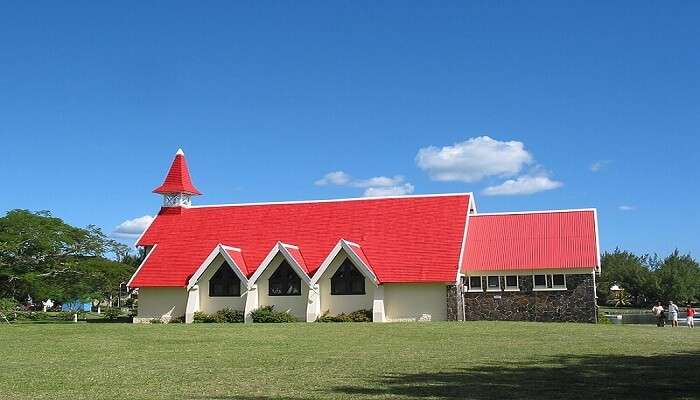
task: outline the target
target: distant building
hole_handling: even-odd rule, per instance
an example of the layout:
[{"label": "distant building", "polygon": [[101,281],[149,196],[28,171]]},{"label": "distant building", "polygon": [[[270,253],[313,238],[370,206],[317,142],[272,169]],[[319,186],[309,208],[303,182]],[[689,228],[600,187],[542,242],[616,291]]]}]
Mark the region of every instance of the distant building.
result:
[{"label": "distant building", "polygon": [[326,313],[333,315],[364,309],[371,310],[374,322],[437,320],[477,320],[596,321],[595,280],[600,267],[596,210],[592,209],[502,213],[477,213],[473,195],[469,193],[221,205],[191,205],[191,197],[202,194],[193,186],[183,152],[179,150],[162,185],[153,191],[164,197],[164,204],[155,220],[136,242],[148,251],[145,259],[128,284],[140,290],[137,322],[182,317],[189,323],[196,311],[213,312],[226,307],[243,311],[249,323],[251,310],[269,304],[309,322]]}]

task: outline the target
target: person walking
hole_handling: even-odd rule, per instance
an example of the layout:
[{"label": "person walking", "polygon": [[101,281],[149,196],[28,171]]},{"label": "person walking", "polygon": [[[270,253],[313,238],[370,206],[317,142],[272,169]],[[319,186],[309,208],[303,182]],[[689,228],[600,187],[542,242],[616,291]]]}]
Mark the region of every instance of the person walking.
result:
[{"label": "person walking", "polygon": [[678,325],[678,316],[679,310],[677,305],[676,305],[671,301],[669,301],[669,312],[671,313],[671,317],[672,327],[677,327]]},{"label": "person walking", "polygon": [[654,313],[657,320],[657,327],[663,327],[665,324],[665,318],[664,309],[661,302],[658,302],[657,305],[652,308],[652,312]]},{"label": "person walking", "polygon": [[688,303],[686,313],[687,311],[687,323],[689,328],[694,328],[694,317],[696,313],[695,309],[693,308],[691,303]]}]

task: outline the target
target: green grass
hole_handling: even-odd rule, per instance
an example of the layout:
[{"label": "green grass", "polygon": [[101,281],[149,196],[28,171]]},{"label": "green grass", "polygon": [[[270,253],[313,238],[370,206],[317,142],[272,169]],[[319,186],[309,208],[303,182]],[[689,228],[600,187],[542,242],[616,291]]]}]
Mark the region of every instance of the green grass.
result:
[{"label": "green grass", "polygon": [[463,399],[511,398],[534,399],[563,398],[652,398],[675,399],[700,397],[700,329],[573,324],[489,322],[460,323],[342,324],[301,323],[280,325],[206,324],[189,325],[73,324],[0,326],[0,399],[98,399],[117,398],[140,399],[267,399],[346,398],[367,399],[406,398]]}]

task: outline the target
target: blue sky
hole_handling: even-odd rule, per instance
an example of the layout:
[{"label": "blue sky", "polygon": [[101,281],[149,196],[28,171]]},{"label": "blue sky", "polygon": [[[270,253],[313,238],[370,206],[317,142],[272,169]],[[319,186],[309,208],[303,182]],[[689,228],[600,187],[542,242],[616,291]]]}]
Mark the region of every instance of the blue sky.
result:
[{"label": "blue sky", "polygon": [[700,255],[699,171],[696,149],[700,148],[700,28],[698,3],[610,2],[483,2],[281,2],[133,3],[128,6],[90,2],[7,2],[0,4],[0,181],[6,190],[0,198],[0,211],[16,208],[47,209],[75,225],[97,224],[110,233],[123,221],[157,213],[161,200],[151,192],[161,181],[178,146],[185,150],[195,184],[205,195],[194,200],[197,204],[349,197],[386,193],[430,193],[474,191],[480,212],[598,207],[603,250],[620,246],[634,251],[667,253],[676,247]]}]

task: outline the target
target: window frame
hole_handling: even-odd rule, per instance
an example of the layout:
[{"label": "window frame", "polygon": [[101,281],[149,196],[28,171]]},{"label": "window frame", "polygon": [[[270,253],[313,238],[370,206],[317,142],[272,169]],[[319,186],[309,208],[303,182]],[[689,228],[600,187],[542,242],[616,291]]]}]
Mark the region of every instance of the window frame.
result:
[{"label": "window frame", "polygon": [[[482,276],[468,276],[467,279],[468,288],[467,292],[482,292],[484,291],[483,282]],[[477,288],[472,287],[472,283],[471,280],[472,278],[476,279],[477,277],[479,280],[479,287]]]},{"label": "window frame", "polygon": [[[347,296],[366,295],[366,278],[349,258],[346,258],[336,270],[334,274],[330,278],[330,286],[331,284],[330,294],[334,296]],[[345,292],[338,291],[336,285],[340,278],[337,276],[343,268],[348,268],[348,277],[344,278],[344,283],[349,290]],[[362,291],[354,291],[353,279],[361,280],[362,286]]]},{"label": "window frame", "polygon": [[[519,275],[505,275],[504,278],[504,291],[520,291],[519,282],[520,284]],[[510,277],[515,277],[516,281],[515,285],[508,285],[508,278]]]},{"label": "window frame", "polygon": [[[500,276],[498,275],[487,275],[486,280],[486,291],[489,292],[500,292],[501,290],[501,285]],[[491,284],[490,279],[492,278],[496,278],[497,286],[495,287],[491,287],[490,282]]]},{"label": "window frame", "polygon": [[[208,295],[210,298],[227,297],[241,297],[242,293],[241,288],[241,279],[227,262],[222,263],[213,275],[209,278],[207,282],[208,286]],[[215,285],[211,283],[216,279],[223,279],[222,276],[227,269],[234,278],[236,283],[237,281],[237,285],[231,285],[230,288],[235,288],[238,290],[233,290],[233,294],[214,294],[213,292]]]},{"label": "window frame", "polygon": [[[293,297],[302,296],[302,291],[301,278],[285,258],[277,267],[268,279],[268,297]],[[291,285],[298,286],[298,293],[292,293],[284,292],[284,290],[279,294],[272,292],[273,285],[273,281],[282,281],[279,283],[286,284],[287,289]],[[281,274],[280,269],[283,267],[289,271],[286,271],[286,276],[279,276],[278,273]],[[282,279],[287,279],[286,282]]]},{"label": "window frame", "polygon": [[[560,291],[567,290],[566,279],[566,274],[562,273],[558,273],[554,274],[550,273],[548,274],[533,274],[533,291]],[[536,285],[535,280],[536,276],[545,276],[545,285]],[[554,277],[555,275],[563,277],[563,285],[554,285]]]}]

